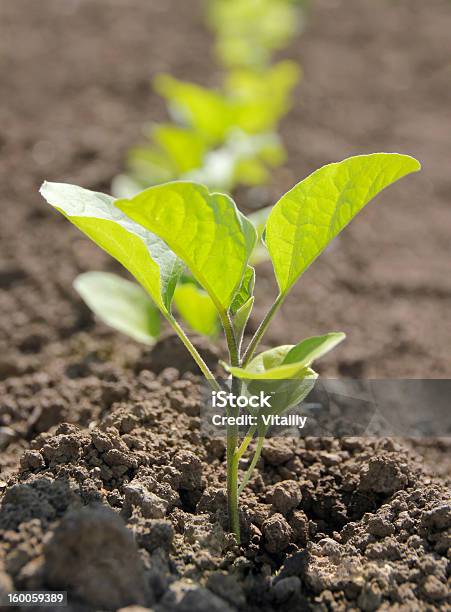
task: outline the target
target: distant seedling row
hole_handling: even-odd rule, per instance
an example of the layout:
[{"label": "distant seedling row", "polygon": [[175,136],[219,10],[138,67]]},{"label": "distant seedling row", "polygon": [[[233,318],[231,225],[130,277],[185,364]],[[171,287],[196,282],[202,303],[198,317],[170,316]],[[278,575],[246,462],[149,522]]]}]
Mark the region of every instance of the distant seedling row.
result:
[{"label": "distant seedling row", "polygon": [[[206,23],[215,35],[216,56],[223,71],[223,82],[219,88],[209,88],[176,79],[168,75],[158,75],[154,80],[154,87],[167,103],[169,121],[146,127],[146,142],[131,148],[127,157],[127,171],[115,177],[112,186],[112,194],[119,198],[132,197],[147,187],[175,180],[194,181],[204,184],[212,190],[232,194],[238,186],[256,187],[269,183],[272,171],[284,162],[286,153],[278,132],[280,122],[291,107],[293,91],[300,77],[301,68],[290,59],[272,63],[273,54],[287,46],[301,30],[307,3],[303,0],[206,0],[204,4]],[[184,274],[175,291],[174,303],[182,320],[194,331],[212,337],[218,334],[220,323],[215,307],[208,295],[190,274]],[[126,281],[112,276],[83,276],[75,282],[75,287],[85,301],[92,307],[92,288],[97,285],[97,294],[109,294],[115,285],[125,292]],[[264,207],[249,216],[260,238],[270,207]],[[260,240],[249,260],[254,265],[268,259],[268,252]],[[151,331],[152,339],[159,334],[159,319],[155,315]],[[129,287],[130,300],[140,299],[136,289]]]},{"label": "distant seedling row", "polygon": [[204,0],[205,20],[215,36],[215,52],[223,73],[220,86],[213,88],[207,88],[194,83],[178,80],[168,75],[159,75],[154,80],[154,87],[167,103],[169,121],[146,128],[144,143],[131,149],[127,157],[127,171],[114,179],[112,191],[118,197],[129,197],[149,186],[173,180],[196,180],[212,189],[232,193],[238,185],[251,186],[263,185],[269,181],[271,170],[285,161],[285,150],[278,134],[279,122],[290,108],[293,90],[300,77],[300,68],[295,62],[287,60],[272,64],[273,54],[287,46],[301,29],[307,1],[285,0]]}]

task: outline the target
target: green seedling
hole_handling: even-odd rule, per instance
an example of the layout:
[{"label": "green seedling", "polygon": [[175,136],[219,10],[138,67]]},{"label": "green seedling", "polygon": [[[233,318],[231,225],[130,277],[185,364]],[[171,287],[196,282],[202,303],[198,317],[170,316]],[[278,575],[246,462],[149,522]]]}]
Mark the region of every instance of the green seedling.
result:
[{"label": "green seedling", "polygon": [[[187,268],[196,282],[192,285],[207,295],[216,312],[226,337],[229,354],[228,362],[223,364],[231,378],[231,387],[236,395],[252,393],[259,390],[273,391],[274,402],[258,411],[258,421],[240,441],[238,426],[232,423],[227,424],[227,488],[230,528],[239,542],[239,494],[246,485],[259,456],[266,431],[265,416],[280,415],[303,399],[313,386],[317,375],[312,368],[314,362],[344,340],[344,334],[335,332],[306,339],[297,344],[280,346],[256,355],[257,348],[271,321],[293,286],[314,261],[364,206],[382,190],[399,179],[420,169],[420,163],[407,155],[379,153],[351,158],[325,166],[304,179],[283,196],[268,214],[262,235],[272,262],[279,292],[249,343],[243,348],[246,325],[253,307],[255,272],[249,263],[257,241],[257,232],[251,221],[241,213],[229,196],[209,191],[206,187],[192,182],[174,182],[152,187],[129,199],[117,199],[67,184],[44,183],[41,190],[43,197],[97,244],[120,262],[135,278],[149,297],[147,303],[141,290],[137,293],[128,285],[104,280],[97,285],[93,276],[82,288],[83,297],[103,318],[135,338],[147,340],[155,330],[154,314],[149,305],[155,305],[172,327],[194,359],[213,391],[219,392],[221,386],[173,314],[172,303],[178,301],[194,320],[199,303],[191,289],[179,284]],[[240,485],[238,463],[255,435],[258,439],[256,450]],[[232,418],[239,416],[240,408],[230,402],[227,415]]]},{"label": "green seedling", "polygon": [[273,65],[259,74],[247,69],[236,69],[228,73],[222,89],[210,89],[188,82],[178,80],[168,75],[161,75],[155,79],[155,88],[167,101],[174,117],[178,118],[182,124],[189,125],[211,145],[223,143],[232,129],[239,129],[248,134],[259,134],[273,131],[282,117],[289,110],[292,90],[298,81],[300,70],[296,63],[286,60]]},{"label": "green seedling", "polygon": [[287,46],[301,26],[302,22],[302,14],[300,10],[299,3],[288,0],[208,0],[207,13],[207,23],[216,35],[216,52],[219,60],[227,67],[240,67],[245,66],[254,69],[261,69],[268,64],[273,53]]},{"label": "green seedling", "polygon": [[155,79],[156,90],[166,99],[174,122],[153,126],[148,133],[149,143],[132,149],[128,156],[128,174],[117,176],[113,183],[113,192],[118,197],[130,197],[149,186],[173,180],[188,180],[206,184],[210,189],[231,192],[237,185],[254,186],[268,183],[270,169],[279,166],[285,160],[285,151],[277,134],[278,123],[290,108],[293,89],[299,78],[299,68],[291,61],[282,61],[258,75],[247,69],[237,69],[230,72],[222,89],[209,89],[192,83],[180,81],[167,75],[161,75]]}]

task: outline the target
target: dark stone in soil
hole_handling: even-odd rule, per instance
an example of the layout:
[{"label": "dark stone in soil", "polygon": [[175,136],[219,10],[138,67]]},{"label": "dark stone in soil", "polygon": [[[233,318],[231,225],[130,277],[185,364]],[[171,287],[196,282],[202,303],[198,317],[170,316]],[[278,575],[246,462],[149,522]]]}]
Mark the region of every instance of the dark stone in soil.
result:
[{"label": "dark stone in soil", "polygon": [[141,604],[150,603],[152,596],[145,581],[144,568],[131,533],[127,530],[122,520],[113,511],[101,506],[92,506],[68,513],[60,523],[49,542],[44,546],[44,580],[53,590],[67,590],[72,596],[93,607],[118,608],[131,604]]}]

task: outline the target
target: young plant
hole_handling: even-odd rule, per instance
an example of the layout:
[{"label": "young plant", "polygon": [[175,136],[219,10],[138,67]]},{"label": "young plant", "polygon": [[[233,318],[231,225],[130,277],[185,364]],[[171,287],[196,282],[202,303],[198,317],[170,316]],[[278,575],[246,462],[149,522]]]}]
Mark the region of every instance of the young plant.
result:
[{"label": "young plant", "polygon": [[302,20],[301,6],[294,6],[300,3],[289,0],[207,0],[207,23],[216,35],[216,53],[221,63],[227,67],[239,67],[246,66],[257,70],[266,66],[269,62],[273,53],[287,46],[301,26]]},{"label": "young plant", "polygon": [[[45,199],[102,248],[119,261],[136,279],[149,296],[147,303],[141,290],[135,295],[128,285],[90,282],[84,286],[84,296],[88,304],[117,327],[139,339],[149,338],[153,330],[154,304],[176,332],[214,391],[220,390],[219,383],[174,316],[171,307],[185,267],[212,302],[224,331],[230,358],[224,366],[230,375],[232,389],[236,396],[263,389],[274,392],[270,406],[258,410],[258,423],[253,425],[241,442],[236,424],[227,424],[227,488],[230,528],[239,542],[238,498],[258,460],[266,430],[264,415],[279,415],[302,400],[311,389],[317,376],[312,364],[344,339],[344,333],[332,333],[303,340],[297,344],[280,346],[255,355],[256,350],[271,321],[295,283],[332,240],[372,198],[389,185],[420,168],[419,162],[406,155],[381,153],[354,157],[325,166],[304,179],[283,196],[269,213],[263,235],[273,266],[279,290],[268,312],[245,349],[242,348],[245,328],[253,306],[255,271],[248,263],[258,238],[254,226],[239,210],[229,196],[211,192],[204,186],[190,182],[175,182],[149,188],[131,199],[117,199],[67,184],[45,183],[40,190]],[[238,482],[238,463],[256,433],[258,438],[256,451],[242,482]],[[239,416],[240,409],[230,401],[228,416]],[[183,305],[189,309],[189,298]]]},{"label": "young plant", "polygon": [[177,80],[168,75],[161,75],[155,79],[155,89],[167,101],[171,115],[174,121],[154,126],[148,131],[149,142],[130,150],[128,157],[128,172],[115,178],[112,191],[119,197],[130,197],[149,186],[173,180],[190,180],[206,184],[211,189],[230,192],[238,185],[252,186],[261,185],[268,181],[270,169],[278,166],[285,160],[285,152],[277,132],[278,123],[290,108],[292,91],[299,78],[299,69],[295,63],[287,60],[277,63],[258,75],[247,69],[237,69],[229,73],[222,89],[211,89],[188,82]]}]

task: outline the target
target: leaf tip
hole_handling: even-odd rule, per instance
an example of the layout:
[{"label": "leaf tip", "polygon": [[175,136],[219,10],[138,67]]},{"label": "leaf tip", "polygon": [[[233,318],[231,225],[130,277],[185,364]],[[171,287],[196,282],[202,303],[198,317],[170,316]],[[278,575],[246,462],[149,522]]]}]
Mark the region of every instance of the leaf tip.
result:
[{"label": "leaf tip", "polygon": [[410,172],[417,172],[421,170],[422,169],[422,165],[420,161],[414,157],[410,155],[406,154],[396,154],[401,158],[405,161],[405,162],[409,164],[409,168]]},{"label": "leaf tip", "polygon": [[59,183],[51,182],[44,180],[39,189],[40,194],[47,202],[49,204],[53,206],[57,205],[52,201],[55,200],[55,193],[57,193],[57,189],[60,184]]},{"label": "leaf tip", "polygon": [[83,272],[85,273],[80,273],[72,282],[72,286],[76,292],[80,295],[84,294],[83,293],[83,288],[86,284],[86,280],[90,278],[90,272]]},{"label": "leaf tip", "polygon": [[46,180],[44,180],[41,185],[39,189],[39,192],[41,196],[46,197],[46,195],[45,195],[48,190],[50,183]]},{"label": "leaf tip", "polygon": [[413,157],[411,157],[411,159],[413,163],[413,172],[417,172],[422,170],[422,163],[417,159]]}]

